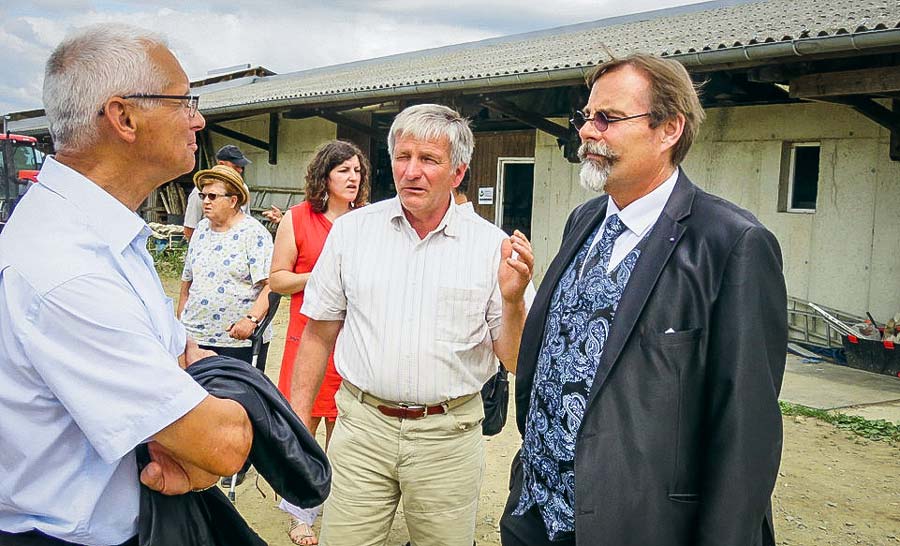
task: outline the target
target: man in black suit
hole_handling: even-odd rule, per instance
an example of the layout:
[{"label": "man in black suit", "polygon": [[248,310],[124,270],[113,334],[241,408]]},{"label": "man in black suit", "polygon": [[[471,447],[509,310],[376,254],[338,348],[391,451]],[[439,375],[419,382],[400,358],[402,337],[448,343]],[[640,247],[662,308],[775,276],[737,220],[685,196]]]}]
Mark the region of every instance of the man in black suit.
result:
[{"label": "man in black suit", "polygon": [[560,250],[549,268],[528,316],[519,353],[516,390],[517,422],[524,444],[513,462],[510,497],[500,523],[503,546],[562,544],[629,546],[774,546],[770,499],[780,462],[782,423],[777,400],[784,370],[786,342],[786,297],[780,249],[776,239],[750,213],[693,185],[680,166],[705,115],[688,74],[678,62],[638,54],[601,64],[587,82],[592,90],[587,106],[572,119],[581,136],[582,185],[606,194],[576,208],[567,221]]}]

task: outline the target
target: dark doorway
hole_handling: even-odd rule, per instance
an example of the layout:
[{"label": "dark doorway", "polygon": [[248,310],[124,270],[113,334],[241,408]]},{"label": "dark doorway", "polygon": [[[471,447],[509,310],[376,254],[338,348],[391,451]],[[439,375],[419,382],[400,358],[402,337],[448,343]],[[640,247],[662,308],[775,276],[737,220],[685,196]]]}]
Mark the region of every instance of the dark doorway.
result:
[{"label": "dark doorway", "polygon": [[533,158],[498,158],[498,165],[499,175],[498,186],[502,206],[499,212],[498,218],[501,229],[510,234],[517,229],[531,239],[531,227],[534,181],[534,167]]}]

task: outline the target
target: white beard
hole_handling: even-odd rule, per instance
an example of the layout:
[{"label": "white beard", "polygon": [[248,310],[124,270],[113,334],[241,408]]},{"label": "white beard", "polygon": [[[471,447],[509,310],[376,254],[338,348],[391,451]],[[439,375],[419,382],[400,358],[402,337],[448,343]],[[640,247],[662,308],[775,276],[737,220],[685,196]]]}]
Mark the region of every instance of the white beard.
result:
[{"label": "white beard", "polygon": [[601,163],[590,160],[583,160],[580,172],[580,183],[583,188],[600,194],[604,191],[607,180],[610,173],[610,164],[607,162]]},{"label": "white beard", "polygon": [[[585,189],[599,193],[604,191],[611,169],[613,163],[618,159],[618,155],[616,154],[604,143],[592,141],[586,141],[581,144],[578,151],[578,155],[582,162],[580,173],[580,183]],[[599,155],[603,157],[603,161],[596,161],[587,158],[588,153],[595,155]]]}]

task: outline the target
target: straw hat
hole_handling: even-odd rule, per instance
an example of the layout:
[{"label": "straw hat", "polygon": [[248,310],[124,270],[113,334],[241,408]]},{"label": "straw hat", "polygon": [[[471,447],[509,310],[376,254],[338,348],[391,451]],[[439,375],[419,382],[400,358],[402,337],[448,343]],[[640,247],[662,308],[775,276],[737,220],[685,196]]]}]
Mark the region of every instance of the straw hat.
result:
[{"label": "straw hat", "polygon": [[240,174],[230,166],[222,165],[216,165],[209,169],[201,170],[194,174],[193,180],[197,188],[201,189],[204,184],[212,182],[222,182],[228,189],[228,193],[238,196],[238,201],[237,206],[241,208],[249,199],[249,193]]}]

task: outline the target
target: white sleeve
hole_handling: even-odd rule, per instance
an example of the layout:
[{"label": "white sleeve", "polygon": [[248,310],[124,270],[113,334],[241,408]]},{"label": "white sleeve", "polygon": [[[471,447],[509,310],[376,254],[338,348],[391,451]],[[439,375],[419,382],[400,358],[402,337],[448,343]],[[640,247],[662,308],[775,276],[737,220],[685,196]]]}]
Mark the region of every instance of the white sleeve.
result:
[{"label": "white sleeve", "polygon": [[85,275],[71,280],[46,293],[25,311],[20,337],[24,352],[51,392],[63,404],[100,456],[107,462],[115,461],[198,405],[207,395],[206,391],[178,366],[177,359],[159,339],[141,301],[130,287],[115,279],[96,275]]},{"label": "white sleeve", "polygon": [[346,314],[347,302],[342,279],[342,252],[344,227],[347,222],[336,222],[327,238],[321,254],[313,269],[304,291],[304,300],[301,313],[315,320],[344,320]]},{"label": "white sleeve", "polygon": [[199,190],[195,187],[190,193],[187,200],[184,216],[183,226],[191,229],[195,229],[200,221],[203,217],[202,208],[202,204],[199,197]]}]

